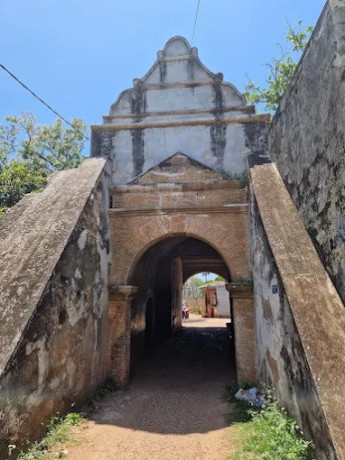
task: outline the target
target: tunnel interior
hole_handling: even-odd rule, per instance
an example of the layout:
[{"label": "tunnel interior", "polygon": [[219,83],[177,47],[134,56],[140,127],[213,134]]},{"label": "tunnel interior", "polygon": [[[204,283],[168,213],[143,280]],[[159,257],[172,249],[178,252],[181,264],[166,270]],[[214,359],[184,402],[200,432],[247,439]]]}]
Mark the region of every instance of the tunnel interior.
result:
[{"label": "tunnel interior", "polygon": [[173,236],[159,241],[146,250],[136,264],[129,277],[129,284],[137,287],[138,291],[131,304],[131,374],[136,367],[148,347],[158,344],[170,337],[181,328],[182,322],[181,308],[183,285],[188,278],[199,272],[211,272],[220,275],[227,281],[231,281],[230,272],[221,255],[209,244],[194,237],[182,236]]}]

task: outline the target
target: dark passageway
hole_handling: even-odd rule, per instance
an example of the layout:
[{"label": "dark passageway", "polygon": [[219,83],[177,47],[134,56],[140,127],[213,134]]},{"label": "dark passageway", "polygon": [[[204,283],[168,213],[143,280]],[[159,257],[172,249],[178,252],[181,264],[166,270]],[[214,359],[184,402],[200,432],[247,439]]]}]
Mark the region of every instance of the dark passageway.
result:
[{"label": "dark passageway", "polygon": [[220,254],[207,243],[196,238],[184,236],[173,236],[157,242],[146,250],[134,267],[129,277],[128,283],[138,288],[136,295],[131,306],[131,369],[132,375],[148,347],[155,345],[156,347],[165,340],[173,336],[182,326],[181,312],[183,284],[191,275],[203,271],[213,272],[223,276],[226,280],[230,280],[230,272]]}]

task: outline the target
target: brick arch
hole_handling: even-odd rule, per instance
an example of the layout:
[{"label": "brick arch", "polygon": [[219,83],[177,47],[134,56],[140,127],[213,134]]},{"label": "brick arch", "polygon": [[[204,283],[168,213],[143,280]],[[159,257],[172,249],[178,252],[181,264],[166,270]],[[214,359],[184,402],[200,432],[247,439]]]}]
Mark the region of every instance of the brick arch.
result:
[{"label": "brick arch", "polygon": [[[130,266],[128,272],[126,280],[126,284],[129,284],[132,277],[137,266],[141,259],[145,254],[145,253],[156,245],[163,242],[175,237],[186,237],[195,239],[201,241],[205,243],[217,252],[219,256],[224,262],[228,270],[229,274],[231,274],[230,269],[219,249],[215,247],[214,242],[205,239],[196,234],[188,233],[184,232],[184,233],[165,234],[157,238],[152,240],[144,247],[142,247],[135,257]],[[195,273],[198,273],[202,270],[200,270]]]},{"label": "brick arch", "polygon": [[[112,232],[112,267],[110,280],[111,284],[123,285],[127,284],[135,266],[145,252],[153,245],[166,238],[177,236],[184,236],[196,238],[208,244],[218,252],[227,266],[234,281],[250,278],[247,236],[247,207],[234,210],[229,208],[218,214],[201,212],[171,213],[147,213],[143,212],[139,215],[132,213],[125,213],[115,216],[111,226]],[[110,214],[110,219],[114,218]]]}]

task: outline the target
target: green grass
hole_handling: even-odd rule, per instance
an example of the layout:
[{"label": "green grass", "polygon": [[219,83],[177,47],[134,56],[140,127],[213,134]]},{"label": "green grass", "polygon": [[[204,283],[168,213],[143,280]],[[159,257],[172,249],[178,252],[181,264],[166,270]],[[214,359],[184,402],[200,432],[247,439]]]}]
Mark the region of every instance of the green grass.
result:
[{"label": "green grass", "polygon": [[[70,427],[81,424],[84,420],[83,414],[73,412],[68,414],[64,418],[57,415],[51,418],[47,428],[48,430],[44,438],[32,444],[32,445],[28,450],[20,452],[17,458],[19,460],[50,460],[58,458],[65,458],[66,456],[65,443],[70,440]],[[9,459],[11,459],[11,448],[9,454]]]},{"label": "green grass", "polygon": [[10,208],[4,207],[0,207],[0,219],[4,217],[6,213],[6,211]]},{"label": "green grass", "polygon": [[312,446],[310,442],[305,440],[302,432],[295,421],[289,417],[284,408],[280,408],[277,401],[273,398],[271,390],[266,390],[266,403],[260,410],[251,408],[245,401],[237,401],[234,395],[239,388],[233,387],[226,387],[225,399],[233,404],[233,409],[227,417],[227,421],[231,426],[231,435],[235,442],[235,450],[228,460],[313,460]]},{"label": "green grass", "polygon": [[[70,427],[81,424],[85,420],[83,413],[70,412],[64,418],[57,415],[52,417],[47,427],[47,433],[44,438],[39,441],[34,442],[29,449],[25,449],[19,453],[18,457],[14,457],[18,452],[15,445],[9,445],[8,460],[15,458],[19,460],[50,460],[58,458],[65,458],[67,454],[65,447],[66,442],[71,441],[70,436]],[[100,400],[109,394],[117,390],[118,386],[112,377],[107,377],[96,389],[90,398],[85,401],[87,407],[85,407],[86,412],[95,409],[94,403]]]}]

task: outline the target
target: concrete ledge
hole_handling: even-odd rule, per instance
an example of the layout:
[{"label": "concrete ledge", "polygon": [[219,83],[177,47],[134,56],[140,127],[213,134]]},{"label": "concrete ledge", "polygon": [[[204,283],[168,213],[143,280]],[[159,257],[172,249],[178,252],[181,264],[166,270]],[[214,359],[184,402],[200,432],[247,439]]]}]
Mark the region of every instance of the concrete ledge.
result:
[{"label": "concrete ledge", "polygon": [[179,192],[190,191],[217,190],[222,190],[229,189],[233,190],[242,189],[239,180],[235,179],[228,179],[225,177],[218,182],[213,181],[195,182],[187,182],[178,184],[172,183],[140,184],[116,185],[109,188],[110,193],[150,193],[160,191],[167,191],[171,192],[175,191]]},{"label": "concrete ledge", "polygon": [[111,296],[121,296],[127,298],[133,296],[137,293],[138,289],[139,288],[134,286],[128,285],[109,285],[108,288],[109,291]]},{"label": "concrete ledge", "polygon": [[234,298],[253,299],[253,284],[251,283],[247,283],[233,282],[231,283],[226,283],[226,288],[230,294],[231,297]]},{"label": "concrete ledge", "polygon": [[169,214],[170,213],[181,213],[198,214],[203,212],[208,213],[237,213],[248,212],[248,203],[241,203],[239,204],[224,205],[218,206],[199,206],[189,207],[187,206],[163,208],[113,208],[109,209],[109,217],[114,216],[120,214],[133,214],[137,216],[139,215],[154,214],[162,214],[162,212]]},{"label": "concrete ledge", "polygon": [[146,122],[138,122],[123,124],[112,124],[108,123],[100,125],[92,125],[91,127],[92,131],[103,130],[113,131],[120,130],[126,130],[147,129],[186,126],[200,126],[198,125],[210,126],[224,124],[237,124],[258,122],[259,123],[265,123],[269,122],[271,117],[270,114],[254,115],[249,114],[244,116],[225,117],[217,121],[214,117],[207,119],[194,119],[183,121],[178,121],[154,122],[150,123]]},{"label": "concrete ledge", "polygon": [[[199,109],[193,110],[181,110],[156,112],[147,112],[140,114],[133,114],[111,115],[104,115],[103,117],[104,123],[110,123],[113,121],[124,119],[140,119],[152,117],[161,117],[172,116],[208,114],[213,114],[219,115],[220,113],[233,112],[244,112],[252,114],[255,114],[255,106],[249,105],[250,106],[228,107],[224,107],[215,109],[203,110]],[[158,89],[162,90],[162,85],[159,85]]]}]

